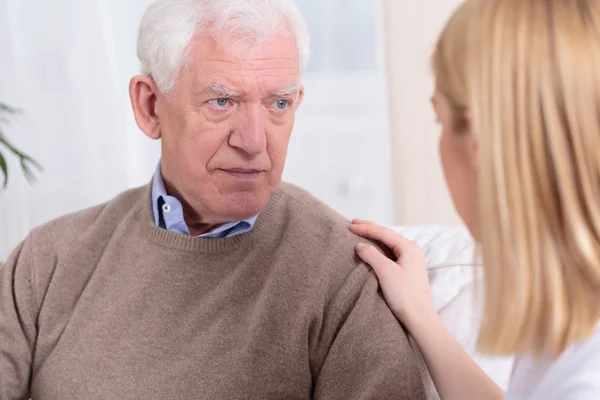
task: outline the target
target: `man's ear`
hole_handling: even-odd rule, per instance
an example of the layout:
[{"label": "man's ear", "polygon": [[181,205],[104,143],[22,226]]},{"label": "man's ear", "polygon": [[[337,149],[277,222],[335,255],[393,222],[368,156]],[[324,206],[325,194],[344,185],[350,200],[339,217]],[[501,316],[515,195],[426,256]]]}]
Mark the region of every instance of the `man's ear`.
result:
[{"label": "man's ear", "polygon": [[296,110],[299,108],[302,103],[304,97],[304,93],[305,89],[303,85],[299,88],[298,97],[296,101]]},{"label": "man's ear", "polygon": [[151,76],[140,75],[132,78],[130,82],[129,89],[130,98],[136,122],[139,128],[150,138],[156,140],[161,138],[160,122],[156,106],[158,89],[154,81]]}]

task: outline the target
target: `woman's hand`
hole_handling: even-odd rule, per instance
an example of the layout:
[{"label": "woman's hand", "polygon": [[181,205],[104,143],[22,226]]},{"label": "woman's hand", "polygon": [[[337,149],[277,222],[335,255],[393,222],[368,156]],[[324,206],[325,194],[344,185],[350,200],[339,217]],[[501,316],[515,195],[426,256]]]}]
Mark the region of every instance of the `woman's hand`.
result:
[{"label": "woman's hand", "polygon": [[360,243],[356,246],[356,251],[359,257],[373,268],[379,280],[385,298],[390,308],[398,319],[411,331],[415,325],[437,319],[437,315],[430,292],[430,287],[423,253],[418,245],[387,228],[383,227],[371,222],[354,219],[350,228],[351,232],[365,238],[380,242],[392,250],[396,259],[395,261],[388,258],[372,245]]},{"label": "woman's hand", "polygon": [[367,263],[371,265],[377,275],[387,303],[397,317],[411,333],[420,349],[441,399],[501,399],[504,395],[502,391],[477,365],[454,338],[437,315],[432,300],[424,256],[419,246],[391,230],[367,221],[354,220],[350,228],[352,232],[360,236],[380,242],[393,250],[396,261],[391,260],[370,244],[357,244],[356,253]]}]

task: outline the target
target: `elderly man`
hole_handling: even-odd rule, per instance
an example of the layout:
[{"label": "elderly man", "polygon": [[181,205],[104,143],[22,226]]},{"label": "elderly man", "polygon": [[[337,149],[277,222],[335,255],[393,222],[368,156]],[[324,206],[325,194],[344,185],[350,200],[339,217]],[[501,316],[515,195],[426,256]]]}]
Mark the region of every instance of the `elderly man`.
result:
[{"label": "elderly man", "polygon": [[347,231],[347,222],[301,189],[280,182],[295,113],[304,98],[300,78],[308,57],[308,37],[300,14],[288,0],[159,0],[148,8],[140,27],[138,53],[145,74],[131,79],[130,94],[136,121],[145,135],[162,142],[161,161],[150,184],[124,193],[104,204],[59,219],[34,230],[13,253],[0,275],[0,399],[71,399],[420,399],[425,395],[420,358],[385,303],[372,272],[354,256],[353,245],[358,241]]}]

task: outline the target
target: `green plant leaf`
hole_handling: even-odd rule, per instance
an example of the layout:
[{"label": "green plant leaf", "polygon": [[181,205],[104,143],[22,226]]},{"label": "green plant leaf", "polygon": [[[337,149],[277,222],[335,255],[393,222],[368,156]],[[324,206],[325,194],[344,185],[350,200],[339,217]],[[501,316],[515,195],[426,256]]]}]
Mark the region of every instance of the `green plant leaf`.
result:
[{"label": "green plant leaf", "polygon": [[[15,155],[19,160],[22,171],[28,181],[31,182],[35,180],[35,175],[32,169],[33,166],[39,171],[43,171],[43,169],[39,163],[31,157],[21,151],[9,142],[0,129],[0,144],[7,148],[9,152]],[[10,123],[10,119],[5,115],[13,115],[21,112],[22,111],[4,104],[0,103],[0,127]],[[0,151],[0,168],[4,176],[3,187],[6,187],[8,182],[8,168],[6,160],[3,154]]]},{"label": "green plant leaf", "polygon": [[0,151],[0,169],[1,169],[4,176],[4,181],[2,186],[4,189],[7,185],[8,181],[8,167],[5,159],[2,153]]},{"label": "green plant leaf", "polygon": [[6,147],[20,159],[25,158],[32,161],[31,157],[27,156],[14,146],[0,133],[0,143],[4,145]]},{"label": "green plant leaf", "polygon": [[[27,180],[31,182],[35,180],[35,175],[31,169],[30,165],[34,166],[38,171],[43,171],[43,169],[39,163],[35,160],[22,152],[10,143],[0,132],[0,144],[4,145],[9,151],[19,158],[21,168]],[[8,179],[7,173],[5,175],[5,186]]]},{"label": "green plant leaf", "polygon": [[15,114],[20,112],[21,111],[17,109],[9,106],[5,104],[0,103],[0,112],[8,113],[11,114]]},{"label": "green plant leaf", "polygon": [[17,155],[18,155],[19,151],[12,145],[4,135],[0,133],[0,143],[2,144],[9,149],[9,150]]}]

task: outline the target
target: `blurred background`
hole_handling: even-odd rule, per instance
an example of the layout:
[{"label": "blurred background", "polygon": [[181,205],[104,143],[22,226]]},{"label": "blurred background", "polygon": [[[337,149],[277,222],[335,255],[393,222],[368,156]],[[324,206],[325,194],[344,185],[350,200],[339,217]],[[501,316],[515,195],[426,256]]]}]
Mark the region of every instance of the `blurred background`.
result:
[{"label": "blurred background", "polygon": [[[446,191],[437,155],[437,143],[439,132],[429,101],[433,88],[428,62],[436,37],[458,0],[295,0],[307,19],[312,38],[313,56],[304,80],[306,94],[292,138],[284,179],[307,189],[348,218],[363,217],[386,225],[458,224]],[[0,102],[19,109],[20,113],[10,118],[10,124],[0,121],[2,133],[17,147],[37,160],[44,168],[32,185],[22,175],[17,158],[9,155],[0,144],[9,172],[8,186],[0,192],[0,260],[6,259],[11,250],[36,226],[62,215],[106,201],[123,190],[148,183],[159,159],[159,143],[151,141],[136,127],[128,97],[128,81],[140,71],[135,49],[138,24],[149,0],[0,0]]]}]

